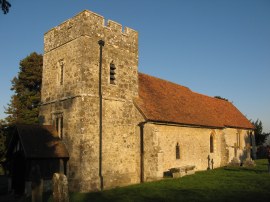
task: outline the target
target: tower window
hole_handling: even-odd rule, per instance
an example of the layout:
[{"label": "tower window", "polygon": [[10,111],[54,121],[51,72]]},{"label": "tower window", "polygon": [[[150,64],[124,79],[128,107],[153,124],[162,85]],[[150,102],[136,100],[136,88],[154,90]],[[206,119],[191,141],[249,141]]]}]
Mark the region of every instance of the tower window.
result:
[{"label": "tower window", "polygon": [[214,139],[213,135],[210,135],[210,153],[214,153]]},{"label": "tower window", "polygon": [[64,79],[64,60],[60,60],[59,63],[59,81],[60,85],[63,85]]},{"label": "tower window", "polygon": [[55,116],[55,128],[58,134],[59,138],[61,138],[62,140],[63,136],[63,114],[61,113],[57,114]]},{"label": "tower window", "polygon": [[116,80],[115,75],[116,73],[115,72],[116,68],[113,62],[112,64],[111,62],[110,67],[110,84],[116,84],[115,81]]},{"label": "tower window", "polygon": [[176,151],[176,159],[180,159],[180,147],[178,143],[176,145],[176,149],[175,147]]}]

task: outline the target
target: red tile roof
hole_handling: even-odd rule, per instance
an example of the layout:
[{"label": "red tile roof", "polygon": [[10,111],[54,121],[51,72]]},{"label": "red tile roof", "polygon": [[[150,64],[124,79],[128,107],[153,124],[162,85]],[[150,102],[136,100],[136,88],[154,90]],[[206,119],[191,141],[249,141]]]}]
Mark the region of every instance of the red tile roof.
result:
[{"label": "red tile roof", "polygon": [[225,127],[231,127],[247,129],[253,129],[254,127],[249,121],[231,102],[207,96],[193,92],[188,88],[171,82],[156,78],[145,74],[139,73],[139,98],[135,100],[136,105],[144,115],[146,119],[151,121],[175,123],[189,125],[212,127],[222,128]]}]

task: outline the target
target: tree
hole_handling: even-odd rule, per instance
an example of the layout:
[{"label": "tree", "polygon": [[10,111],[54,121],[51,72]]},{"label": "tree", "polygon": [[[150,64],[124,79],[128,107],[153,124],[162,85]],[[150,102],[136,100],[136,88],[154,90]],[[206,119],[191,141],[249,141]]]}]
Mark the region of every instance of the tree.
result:
[{"label": "tree", "polygon": [[6,14],[10,11],[9,10],[10,6],[11,8],[11,4],[6,0],[0,0],[0,2],[1,8],[5,15]]},{"label": "tree", "polygon": [[254,122],[255,121],[251,121],[254,126],[255,126],[255,130],[254,131],[256,144],[257,146],[262,145],[263,145],[263,144],[267,138],[269,134],[270,133],[264,133],[263,131],[263,127],[262,122],[258,119]]},{"label": "tree", "polygon": [[4,112],[9,115],[3,120],[0,120],[0,167],[5,161],[5,151],[10,140],[12,132],[14,131],[14,125],[19,123],[24,124],[34,124],[38,123],[38,117],[41,92],[42,72],[43,56],[34,52],[22,60],[20,62],[19,72],[17,77],[12,80],[12,86],[11,90],[15,92],[11,99],[11,100]]},{"label": "tree", "polygon": [[0,120],[0,163],[4,155],[6,146],[5,145],[6,138],[5,135],[5,131],[4,133],[5,129],[5,121],[1,119]]},{"label": "tree", "polygon": [[4,164],[6,159],[5,158],[6,150],[8,141],[9,141],[7,137],[11,137],[7,135],[7,129],[6,125],[7,127],[5,120],[1,119],[0,120],[0,175],[4,174]]},{"label": "tree", "polygon": [[8,114],[6,120],[9,126],[17,123],[28,124],[33,124],[38,123],[38,117],[40,100],[40,96],[42,77],[42,72],[43,56],[34,52],[27,57],[20,61],[20,70],[17,77],[12,80],[12,86],[11,90],[15,91],[15,94],[11,98],[11,100],[6,109],[5,113]]}]

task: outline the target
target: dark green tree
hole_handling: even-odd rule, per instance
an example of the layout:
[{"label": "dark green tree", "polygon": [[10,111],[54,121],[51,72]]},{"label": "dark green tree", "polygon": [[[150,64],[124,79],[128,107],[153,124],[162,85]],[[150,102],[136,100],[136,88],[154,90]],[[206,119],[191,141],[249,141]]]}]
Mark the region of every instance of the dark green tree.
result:
[{"label": "dark green tree", "polygon": [[7,130],[6,132],[7,127],[5,126],[7,126],[5,120],[1,119],[0,120],[0,174],[1,176],[4,172],[4,167],[3,167],[5,160],[5,156],[7,145]]},{"label": "dark green tree", "polygon": [[14,131],[14,127],[8,125],[5,119],[0,119],[0,175],[4,174],[5,167],[6,163],[6,152],[9,142],[10,144],[11,135]]},{"label": "dark green tree", "polygon": [[0,0],[0,2],[1,8],[5,15],[6,14],[10,11],[9,10],[10,6],[11,8],[11,4],[6,0]]},{"label": "dark green tree", "polygon": [[258,146],[263,144],[267,138],[269,134],[270,133],[264,133],[263,131],[263,127],[262,122],[258,119],[254,122],[255,121],[251,121],[254,126],[255,126],[255,130],[254,130],[256,145]]},{"label": "dark green tree", "polygon": [[11,90],[15,92],[11,99],[11,100],[6,109],[5,113],[8,114],[6,120],[9,125],[20,123],[25,124],[33,124],[38,123],[38,117],[40,100],[40,96],[42,77],[42,72],[43,56],[34,52],[22,60],[20,62],[19,72],[17,77],[12,80],[12,86]]},{"label": "dark green tree", "polygon": [[5,129],[5,121],[1,119],[0,120],[0,163],[4,155],[6,146],[5,143],[6,139],[5,132],[4,133]]}]

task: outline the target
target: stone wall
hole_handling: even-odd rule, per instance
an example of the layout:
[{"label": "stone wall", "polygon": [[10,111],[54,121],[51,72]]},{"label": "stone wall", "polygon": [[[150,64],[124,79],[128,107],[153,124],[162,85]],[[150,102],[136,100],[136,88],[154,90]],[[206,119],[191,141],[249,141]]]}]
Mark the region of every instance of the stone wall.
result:
[{"label": "stone wall", "polygon": [[104,125],[103,129],[104,133],[103,140],[104,144],[103,151],[103,166],[104,188],[108,188],[125,185],[132,184],[140,182],[140,130],[138,124],[142,119],[141,115],[134,106],[132,102],[122,101],[109,100],[105,99],[104,102]]},{"label": "stone wall", "polygon": [[[167,125],[147,124],[147,130],[145,136],[145,145],[147,145],[147,148],[145,148],[145,179],[146,181],[154,179],[157,177],[159,178],[163,177],[163,173],[171,168],[184,166],[187,165],[195,165],[197,170],[206,170],[208,166],[208,154],[214,161],[214,167],[219,167],[221,159],[221,130],[215,129],[183,127],[174,125]],[[210,154],[210,135],[213,135],[214,139],[214,152]],[[176,146],[178,142],[180,150],[180,159],[176,159]],[[154,166],[154,169],[150,168]],[[154,171],[155,169],[156,173]]]},{"label": "stone wall", "polygon": [[[208,166],[208,154],[211,160],[213,159],[214,165],[213,163],[214,168],[227,165],[234,156],[234,149],[231,147],[237,142],[236,137],[236,132],[240,130],[230,128],[224,129],[197,128],[172,125],[165,125],[150,123],[146,123],[144,129],[144,181],[150,181],[162,178],[164,173],[171,168],[179,167],[187,165],[195,165],[197,170],[207,170]],[[238,150],[238,155],[242,161],[245,159],[245,148],[247,141],[248,130],[241,130],[240,137],[240,147]],[[214,152],[210,153],[210,136],[213,135],[214,141]],[[178,142],[180,150],[180,159],[176,159],[176,146]]]},{"label": "stone wall", "polygon": [[[98,141],[99,134],[98,117],[99,113],[97,104],[91,104],[97,102],[98,98],[82,97],[70,99],[41,106],[40,116],[45,116],[45,122],[42,124],[53,124],[54,114],[60,112],[63,114],[63,140],[67,147],[69,152],[70,158],[68,162],[68,177],[70,181],[70,190],[80,190],[84,189],[85,185],[93,190],[99,190],[98,165],[99,160],[98,155],[99,148]],[[91,162],[91,166],[89,166],[89,162]]]}]

